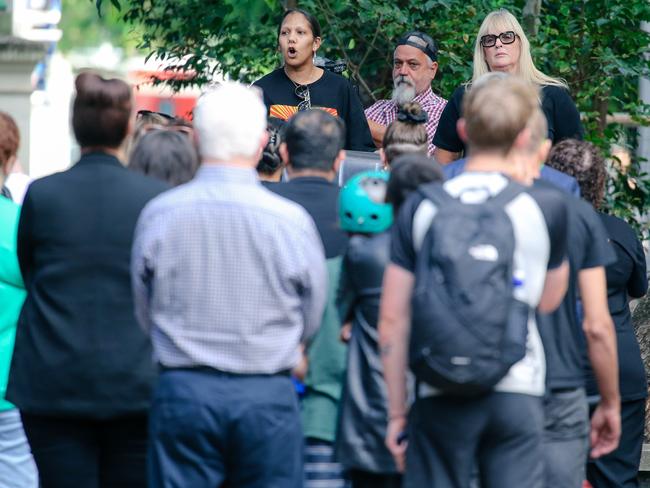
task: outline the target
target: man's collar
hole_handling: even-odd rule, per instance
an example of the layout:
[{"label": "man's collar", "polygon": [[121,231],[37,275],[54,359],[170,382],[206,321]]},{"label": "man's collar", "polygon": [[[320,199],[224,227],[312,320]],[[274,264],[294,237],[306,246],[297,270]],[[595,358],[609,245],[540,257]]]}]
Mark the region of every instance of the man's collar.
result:
[{"label": "man's collar", "polygon": [[302,169],[304,170],[293,171],[289,170],[289,176],[290,180],[293,180],[301,178],[316,178],[325,180],[329,181],[333,181],[336,177],[336,172],[332,171],[322,171],[318,170]]},{"label": "man's collar", "polygon": [[414,97],[413,101],[416,102],[420,103],[425,100],[431,97],[433,93],[431,87],[429,86],[425,91],[418,94]]},{"label": "man's collar", "polygon": [[196,178],[203,180],[211,180],[232,183],[242,183],[259,184],[259,179],[257,173],[254,168],[250,168],[237,166],[230,166],[223,164],[202,164],[197,171]]}]

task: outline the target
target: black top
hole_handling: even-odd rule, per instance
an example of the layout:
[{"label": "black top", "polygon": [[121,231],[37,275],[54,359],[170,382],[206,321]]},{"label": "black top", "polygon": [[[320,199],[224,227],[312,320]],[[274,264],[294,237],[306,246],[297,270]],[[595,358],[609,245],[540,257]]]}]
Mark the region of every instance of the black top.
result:
[{"label": "black top", "polygon": [[348,235],[339,228],[338,217],[338,203],[339,187],[322,177],[296,177],[288,182],[280,183],[273,183],[266,185],[268,189],[279,195],[295,202],[303,206],[313,219],[323,242],[327,259],[342,255],[348,243]]},{"label": "black top", "polygon": [[151,391],[155,375],[149,339],[137,323],[134,314],[129,265],[134,229],[141,210],[150,199],[169,187],[166,183],[127,170],[115,157],[100,153],[85,154],[70,170],[40,179],[31,184],[25,197],[19,222],[17,250],[20,267],[28,294],[19,320],[6,397],[23,411],[40,415],[104,418],[145,411],[149,408]]},{"label": "black top", "polygon": [[[610,248],[605,230],[600,221],[598,215],[588,203],[557,190],[557,198],[565,199],[569,212],[568,219],[567,254],[570,266],[569,286],[563,301],[557,310],[551,314],[538,314],[537,319],[539,332],[543,342],[547,362],[546,381],[549,389],[575,388],[584,386],[584,373],[586,348],[581,321],[577,318],[576,304],[578,297],[578,275],[581,270],[607,265],[615,261],[615,256]],[[556,190],[551,184],[543,181],[536,181],[534,185],[543,186]]]},{"label": "black top", "polygon": [[[346,126],[346,134],[345,149],[364,151],[375,151],[376,147],[373,142],[361,102],[355,90],[347,79],[324,69],[322,77],[309,85],[312,108],[320,108],[342,119]],[[264,95],[264,101],[269,111],[269,116],[287,120],[296,113],[298,104],[301,100],[295,93],[295,84],[288,78],[283,68],[279,68],[253,83],[262,88]]]},{"label": "black top", "polygon": [[[609,310],[615,325],[619,363],[619,376],[621,400],[626,401],[638,400],[647,397],[647,381],[638,343],[632,325],[628,301],[628,297],[637,298],[644,296],[648,288],[644,250],[633,229],[624,221],[611,215],[599,214],[609,237],[610,242],[617,259],[606,267]],[[588,394],[593,395],[598,393],[594,377],[589,373],[587,382]]]},{"label": "black top", "polygon": [[381,473],[397,472],[393,459],[384,442],[387,424],[387,394],[378,342],[378,317],[384,270],[389,260],[390,234],[386,232],[374,235],[352,235],[344,258],[339,289],[338,305],[341,322],[352,320],[351,338],[348,344],[348,357],[345,386],[340,408],[337,441],[337,456],[346,468]]},{"label": "black top", "polygon": [[[584,135],[584,129],[580,121],[580,115],[567,90],[561,87],[550,85],[546,85],[541,88],[542,109],[546,117],[548,125],[548,137],[554,144],[564,139],[570,138],[583,139]],[[456,123],[462,115],[462,101],[467,85],[461,85],[454,91],[441,116],[433,141],[434,146],[452,152],[463,153],[466,147],[456,132]]]}]

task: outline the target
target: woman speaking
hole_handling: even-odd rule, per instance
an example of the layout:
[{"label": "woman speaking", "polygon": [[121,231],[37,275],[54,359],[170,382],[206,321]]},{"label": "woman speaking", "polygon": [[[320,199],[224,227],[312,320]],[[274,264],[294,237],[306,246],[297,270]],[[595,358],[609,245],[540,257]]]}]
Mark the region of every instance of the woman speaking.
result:
[{"label": "woman speaking", "polygon": [[360,100],[355,90],[346,78],[323,69],[314,65],[313,59],[321,44],[321,29],[317,19],[302,9],[289,9],[284,14],[278,30],[278,48],[283,57],[284,65],[254,83],[264,91],[264,101],[271,117],[287,120],[298,111],[319,108],[339,117],[345,122],[346,130],[345,149],[371,151],[376,149],[372,139]]}]

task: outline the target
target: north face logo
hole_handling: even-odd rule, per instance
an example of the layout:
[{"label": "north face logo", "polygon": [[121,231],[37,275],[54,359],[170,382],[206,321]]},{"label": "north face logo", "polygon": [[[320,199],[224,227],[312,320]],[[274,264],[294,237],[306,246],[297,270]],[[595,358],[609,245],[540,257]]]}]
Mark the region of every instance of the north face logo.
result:
[{"label": "north face logo", "polygon": [[484,261],[495,262],[499,259],[499,254],[497,248],[490,244],[485,244],[483,245],[479,245],[469,248],[468,252],[475,260]]}]

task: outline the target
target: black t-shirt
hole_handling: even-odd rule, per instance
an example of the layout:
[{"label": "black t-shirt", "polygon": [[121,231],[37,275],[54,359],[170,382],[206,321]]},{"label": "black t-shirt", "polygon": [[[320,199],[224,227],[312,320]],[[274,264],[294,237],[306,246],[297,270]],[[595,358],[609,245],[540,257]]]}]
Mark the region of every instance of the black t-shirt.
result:
[{"label": "black t-shirt", "polygon": [[567,293],[559,308],[551,314],[537,314],[537,320],[544,347],[547,364],[547,385],[549,389],[584,387],[584,375],[586,347],[582,326],[577,316],[576,304],[578,297],[578,274],[581,270],[608,265],[616,259],[610,247],[605,230],[596,212],[587,202],[561,192],[549,183],[540,180],[535,182],[535,186],[548,188],[557,192],[557,198],[567,202],[569,220],[567,240],[568,244],[567,251],[570,267],[570,275]]},{"label": "black t-shirt", "polygon": [[[546,117],[548,125],[548,138],[555,144],[563,139],[574,138],[582,140],[584,136],[584,129],[580,121],[579,113],[567,90],[559,86],[547,85],[541,88],[542,109]],[[464,152],[466,146],[457,134],[456,123],[462,115],[462,102],[466,89],[466,85],[461,85],[454,91],[441,116],[433,141],[434,146],[452,152]]]},{"label": "black t-shirt", "polygon": [[[633,330],[627,295],[633,298],[642,297],[647,292],[648,284],[644,251],[633,229],[625,221],[610,215],[598,214],[607,232],[616,259],[606,267],[609,309],[616,329],[619,364],[619,376],[621,400],[626,401],[638,400],[647,397],[647,381],[638,343]],[[587,389],[590,396],[598,393],[593,373],[588,369]]]},{"label": "black t-shirt", "polygon": [[339,190],[338,186],[321,177],[297,177],[288,182],[280,183],[274,183],[266,185],[268,189],[279,195],[295,202],[304,207],[314,221],[323,243],[327,259],[339,256],[344,253],[348,243],[348,235],[338,227],[338,200]]},{"label": "black t-shirt", "polygon": [[[376,151],[361,102],[357,93],[347,79],[324,69],[323,77],[308,85],[312,108],[319,108],[339,117],[346,123],[346,134],[345,149],[364,151]],[[298,105],[302,100],[295,93],[295,86],[285,73],[283,68],[279,68],[253,83],[263,89],[264,101],[270,116],[286,120],[298,112]]]}]

